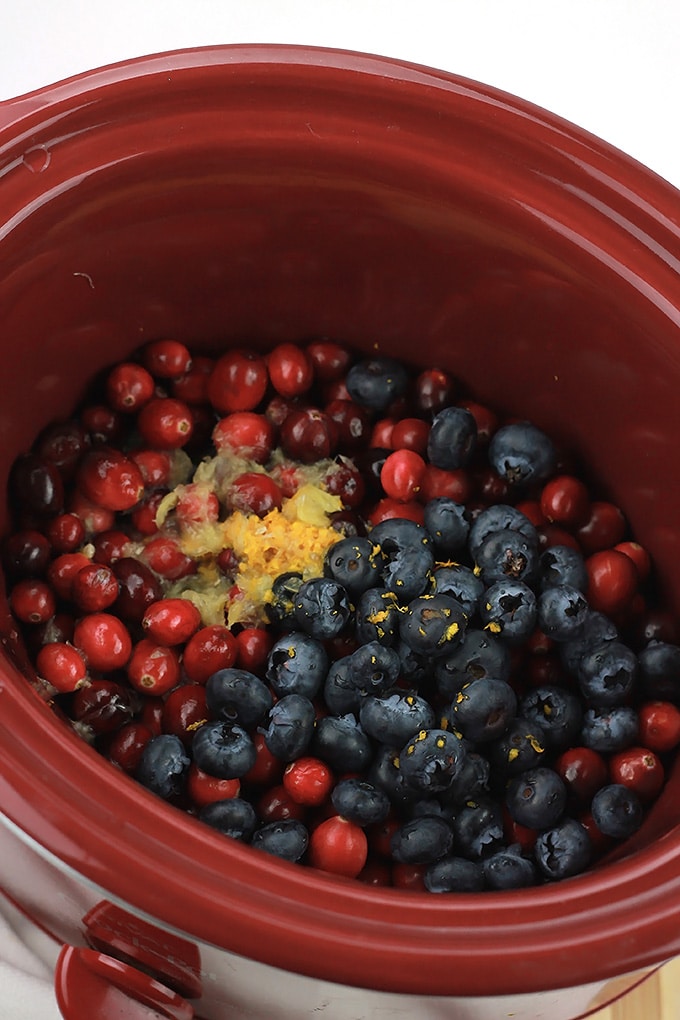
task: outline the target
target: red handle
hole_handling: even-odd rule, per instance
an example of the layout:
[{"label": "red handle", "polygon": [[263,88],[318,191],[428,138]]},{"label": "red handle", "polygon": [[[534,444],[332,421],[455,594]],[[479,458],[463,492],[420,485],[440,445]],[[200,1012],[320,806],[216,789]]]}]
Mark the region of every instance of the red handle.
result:
[{"label": "red handle", "polygon": [[128,1020],[194,1020],[194,1009],[186,999],[149,976],[129,965],[97,951],[65,945],[60,953],[55,970],[55,991],[58,1005],[64,1020],[119,1020],[123,1016]]}]

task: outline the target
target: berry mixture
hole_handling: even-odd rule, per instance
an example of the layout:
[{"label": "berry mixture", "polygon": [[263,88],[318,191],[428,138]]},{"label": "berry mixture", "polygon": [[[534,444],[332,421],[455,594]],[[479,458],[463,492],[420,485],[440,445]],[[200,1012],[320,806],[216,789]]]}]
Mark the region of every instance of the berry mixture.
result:
[{"label": "berry mixture", "polygon": [[62,719],[128,777],[221,833],[271,855],[366,883],[442,893],[513,889],[566,878],[582,872],[638,830],[659,792],[680,739],[680,648],[677,623],[655,604],[651,559],[629,532],[623,512],[592,487],[565,452],[536,425],[483,406],[444,369],[415,370],[380,353],[365,358],[330,340],[279,345],[266,355],[243,348],[209,358],[169,339],[155,341],[104,373],[75,417],[49,426],[15,463],[9,484],[16,529],[4,541],[3,560],[11,606],[35,668],[37,688]]}]

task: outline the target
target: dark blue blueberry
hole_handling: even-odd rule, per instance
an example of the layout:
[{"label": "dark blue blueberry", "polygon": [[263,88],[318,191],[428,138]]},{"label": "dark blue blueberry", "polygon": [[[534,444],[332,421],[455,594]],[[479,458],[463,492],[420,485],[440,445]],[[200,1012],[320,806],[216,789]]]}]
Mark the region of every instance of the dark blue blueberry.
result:
[{"label": "dark blue blueberry", "polygon": [[427,700],[413,692],[398,690],[378,696],[370,696],[363,699],[360,708],[360,720],[362,727],[367,734],[382,743],[401,746],[421,730],[433,728],[436,721],[435,711]]},{"label": "dark blue blueberry", "polygon": [[312,699],[319,692],[327,674],[329,665],[329,657],[322,643],[302,632],[292,631],[280,638],[273,646],[268,656],[266,677],[275,693],[280,697],[292,693],[300,694]]},{"label": "dark blue blueberry", "polygon": [[570,546],[564,545],[554,545],[544,550],[539,557],[539,587],[542,589],[564,584],[583,592],[587,590],[589,581],[583,556],[579,551]]},{"label": "dark blue blueberry", "polygon": [[481,545],[486,537],[493,532],[506,529],[518,530],[528,540],[538,544],[537,530],[527,516],[513,506],[499,503],[491,506],[481,511],[471,524],[468,543],[471,556],[475,558]]},{"label": "dark blue blueberry", "polygon": [[164,800],[171,800],[179,796],[184,789],[190,761],[182,742],[176,735],[162,734],[151,739],[144,747],[135,775],[138,782]]},{"label": "dark blue blueberry", "polygon": [[213,802],[201,808],[198,816],[200,820],[225,835],[237,840],[248,842],[251,838],[257,826],[258,820],[255,810],[249,802],[239,796],[231,799]]},{"label": "dark blue blueberry", "polygon": [[430,814],[411,819],[394,832],[391,838],[391,852],[394,859],[402,863],[413,864],[430,864],[446,855],[452,849],[453,835],[450,825],[442,818]]},{"label": "dark blue blueberry", "polygon": [[469,516],[465,506],[447,497],[438,497],[426,502],[424,509],[424,527],[432,539],[435,552],[438,557],[447,559],[456,554],[465,547],[470,529]]},{"label": "dark blue blueberry", "polygon": [[417,654],[435,658],[444,657],[462,642],[467,624],[467,617],[461,605],[454,599],[446,595],[437,594],[419,596],[410,601],[400,619],[399,632],[400,638]]},{"label": "dark blue blueberry", "polygon": [[560,657],[565,667],[573,676],[577,675],[579,663],[586,651],[604,641],[614,640],[618,639],[618,631],[614,623],[602,613],[591,610],[587,615],[582,629],[579,636],[560,644],[559,647]]},{"label": "dark blue blueberry", "polygon": [[266,824],[255,831],[249,844],[255,848],[290,862],[297,862],[305,854],[309,841],[308,830],[301,821],[293,819],[286,819]]},{"label": "dark blue blueberry", "polygon": [[582,743],[591,749],[606,754],[623,750],[634,745],[638,739],[639,729],[639,720],[636,710],[629,706],[618,706],[611,708],[589,708],[584,714],[581,736]]},{"label": "dark blue blueberry", "polygon": [[511,723],[505,733],[496,741],[489,745],[488,755],[492,766],[499,773],[508,776],[517,775],[526,770],[542,763],[546,748],[543,732],[541,727],[521,717],[516,717]]},{"label": "dark blue blueberry", "polygon": [[520,825],[533,829],[543,829],[552,827],[559,821],[565,809],[567,798],[567,789],[561,777],[552,769],[545,767],[538,767],[528,770],[510,780],[506,791],[505,802],[511,816]]},{"label": "dark blue blueberry", "polygon": [[231,667],[222,669],[211,675],[206,684],[206,698],[208,710],[213,719],[237,723],[246,729],[251,729],[261,721],[272,706],[272,695],[268,688],[258,677],[246,670]]},{"label": "dark blue blueberry", "polygon": [[492,436],[488,451],[489,461],[494,470],[512,486],[523,486],[546,479],[553,473],[556,462],[556,454],[552,441],[544,432],[529,422],[518,422],[503,426]]},{"label": "dark blue blueberry", "polygon": [[382,562],[379,550],[372,541],[364,537],[343,538],[330,548],[325,556],[324,567],[324,574],[342,584],[349,594],[355,597],[379,583]]},{"label": "dark blue blueberry", "polygon": [[572,745],[580,733],[583,720],[583,709],[580,699],[573,693],[561,687],[553,685],[544,685],[531,690],[520,700],[519,713],[532,727],[540,731],[541,739],[547,750],[554,752],[560,752]]},{"label": "dark blue blueberry", "polygon": [[664,641],[652,640],[639,654],[639,663],[642,688],[647,698],[658,700],[668,700],[680,706],[680,646]]},{"label": "dark blue blueberry", "polygon": [[385,792],[377,786],[365,780],[353,777],[338,781],[331,794],[332,805],[339,815],[361,826],[379,823],[386,819],[391,809],[390,801]]},{"label": "dark blue blueberry", "polygon": [[396,399],[404,394],[408,386],[409,376],[406,367],[396,359],[378,355],[358,361],[348,371],[345,380],[345,384],[352,400],[363,407],[379,412],[384,410]]},{"label": "dark blue blueberry", "polygon": [[366,695],[383,693],[391,688],[399,677],[401,663],[397,652],[376,642],[370,642],[358,647],[354,652],[335,661],[330,667],[324,686],[324,695],[327,706],[333,714],[341,714],[359,711],[361,699]]},{"label": "dark blue blueberry", "polygon": [[619,641],[605,641],[588,650],[580,660],[578,670],[579,687],[585,699],[590,705],[598,707],[610,707],[625,703],[634,689],[638,667],[637,657],[631,649]]},{"label": "dark blue blueberry", "polygon": [[474,893],[482,891],[485,885],[483,868],[478,862],[455,856],[447,856],[433,863],[426,869],[423,879],[426,889],[432,893]]},{"label": "dark blue blueberry", "polygon": [[535,865],[531,860],[523,856],[520,845],[514,844],[498,851],[482,861],[482,866],[487,888],[494,890],[504,890],[531,887],[537,883],[537,874]]},{"label": "dark blue blueberry", "polygon": [[192,753],[195,764],[208,775],[223,779],[231,779],[240,778],[252,768],[256,759],[256,749],[249,735],[241,726],[227,722],[216,721],[203,723],[195,732],[192,743]]},{"label": "dark blue blueberry", "polygon": [[295,599],[293,615],[298,628],[318,640],[327,640],[340,634],[351,618],[352,608],[347,591],[341,584],[331,578],[311,578],[302,584]]},{"label": "dark blue blueberry", "polygon": [[466,753],[463,742],[456,734],[439,729],[421,730],[399,753],[399,768],[407,785],[413,790],[423,794],[436,794],[446,790],[462,767]]},{"label": "dark blue blueberry", "polygon": [[444,408],[434,416],[429,433],[427,445],[427,458],[435,467],[445,470],[456,470],[467,465],[475,450],[477,442],[477,427],[476,420],[470,411],[462,407],[450,406]]},{"label": "dark blue blueberry", "polygon": [[464,684],[474,679],[479,679],[490,676],[499,679],[507,680],[510,675],[511,662],[509,649],[500,639],[486,631],[477,629],[468,629],[460,646],[441,660],[436,661],[434,665],[434,675],[438,691],[446,698],[453,698]]},{"label": "dark blue blueberry", "polygon": [[374,640],[388,646],[394,645],[397,639],[399,620],[399,604],[395,593],[383,587],[370,589],[362,594],[357,601],[355,616],[355,634],[359,643],[364,644]]},{"label": "dark blue blueberry", "polygon": [[508,528],[488,533],[479,547],[475,557],[477,570],[484,584],[488,586],[505,579],[525,582],[531,584],[535,578],[538,567],[538,553],[536,541],[527,538],[519,531]]},{"label": "dark blue blueberry", "polygon": [[369,536],[372,542],[380,546],[382,561],[382,583],[384,587],[394,592],[401,603],[407,602],[423,593],[429,585],[434,561],[432,541],[428,533],[422,525],[404,518],[391,518],[381,522],[372,529]]},{"label": "dark blue blueberry", "polygon": [[369,738],[352,713],[338,716],[330,715],[318,719],[314,731],[311,748],[314,754],[325,762],[334,770],[340,772],[362,772],[367,769],[373,757],[373,748]]},{"label": "dark blue blueberry", "polygon": [[308,748],[313,736],[316,712],[313,704],[306,696],[293,693],[280,698],[273,706],[268,715],[268,723],[264,733],[265,744],[272,754],[284,761],[291,761],[303,754]]},{"label": "dark blue blueberry", "polygon": [[324,682],[323,691],[323,699],[328,710],[335,715],[359,714],[361,699],[361,694],[355,683],[354,673],[350,655],[341,658],[332,663]]},{"label": "dark blue blueberry", "polygon": [[399,749],[385,745],[378,748],[366,776],[367,780],[384,791],[393,805],[398,808],[403,809],[415,803],[421,796],[419,791],[408,786],[403,773],[399,765]]},{"label": "dark blue blueberry", "polygon": [[454,810],[459,809],[468,801],[483,798],[489,793],[490,764],[487,759],[475,751],[468,751],[466,755],[461,769],[449,787],[441,796],[442,802],[444,806]]},{"label": "dark blue blueberry", "polygon": [[296,598],[303,581],[302,573],[291,571],[279,575],[272,584],[271,594],[271,600],[266,608],[267,615],[271,624],[279,630],[293,629],[295,625],[294,618],[294,607]]},{"label": "dark blue blueberry", "polygon": [[534,849],[534,857],[542,874],[549,880],[561,880],[575,875],[585,870],[591,862],[593,851],[591,840],[584,826],[575,819],[565,818],[549,829],[539,834]]},{"label": "dark blue blueberry", "polygon": [[466,616],[470,618],[476,613],[485,588],[484,581],[470,568],[460,564],[453,564],[435,568],[432,577],[432,593],[448,595],[460,603]]},{"label": "dark blue blueberry", "polygon": [[558,642],[572,640],[581,634],[590,611],[588,603],[580,590],[569,585],[562,584],[551,587],[544,587],[537,598],[537,624],[546,636]]},{"label": "dark blue blueberry", "polygon": [[639,797],[633,790],[621,784],[612,784],[600,788],[593,797],[591,805],[591,813],[596,826],[604,835],[617,839],[625,839],[632,835],[641,825],[644,815],[644,810]]},{"label": "dark blue blueberry", "polygon": [[417,653],[404,642],[399,640],[395,646],[401,662],[401,677],[415,687],[419,687],[429,681],[432,675],[432,662],[428,657]]},{"label": "dark blue blueberry", "polygon": [[489,856],[502,848],[504,844],[504,833],[502,807],[495,799],[485,797],[474,801],[470,800],[462,807],[453,820],[453,828],[456,851],[468,859],[477,860]]},{"label": "dark blue blueberry", "polygon": [[517,699],[515,693],[508,682],[490,677],[474,680],[463,685],[454,698],[451,709],[453,726],[467,739],[475,743],[487,742],[499,738],[509,725],[515,715],[517,707]]},{"label": "dark blue blueberry", "polygon": [[537,615],[536,598],[532,589],[522,581],[498,581],[488,588],[480,603],[480,616],[485,627],[493,633],[502,636],[503,640],[513,644],[520,643],[529,637],[535,627]]}]

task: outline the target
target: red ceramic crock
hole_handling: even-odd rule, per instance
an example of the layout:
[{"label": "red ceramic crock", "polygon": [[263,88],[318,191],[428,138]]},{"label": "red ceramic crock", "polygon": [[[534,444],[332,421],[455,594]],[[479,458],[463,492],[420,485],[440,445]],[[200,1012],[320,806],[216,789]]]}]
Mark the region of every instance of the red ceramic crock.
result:
[{"label": "red ceramic crock", "polygon": [[[668,608],[680,613],[680,277],[680,195],[669,185],[610,146],[526,102],[454,75],[383,58],[312,48],[240,46],[162,54],[90,73],[0,105],[0,476],[46,423],[69,413],[92,376],[150,338],[170,335],[211,350],[330,335],[357,347],[451,370],[484,402],[536,421],[581,457],[603,493],[624,507],[635,534],[651,553]],[[72,989],[88,985],[80,970],[169,1016],[236,1017],[443,1017],[476,1020],[506,1016],[560,1020],[586,1014],[680,950],[680,772],[676,768],[640,834],[613,860],[576,879],[524,891],[446,897],[371,888],[271,859],[221,837],[125,778],[64,727],[25,680],[26,667],[4,605],[4,650],[0,664],[0,875],[7,894],[67,947],[61,955],[57,995],[67,1015],[76,1016]],[[176,1007],[139,990],[149,973],[184,1004]],[[9,526],[2,500],[0,527]]]}]

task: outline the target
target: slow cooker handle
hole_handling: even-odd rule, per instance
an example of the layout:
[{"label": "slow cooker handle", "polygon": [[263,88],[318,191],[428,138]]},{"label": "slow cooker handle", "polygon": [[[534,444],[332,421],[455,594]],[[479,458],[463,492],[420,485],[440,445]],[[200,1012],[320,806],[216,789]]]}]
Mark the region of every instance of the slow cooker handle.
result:
[{"label": "slow cooker handle", "polygon": [[141,971],[104,953],[89,949],[65,945],[60,952],[55,969],[55,992],[58,1005],[64,1020],[116,1020],[122,1016],[129,1020],[148,1020],[150,1009],[166,1020],[194,1020],[194,1010],[190,1003],[180,995]]}]

